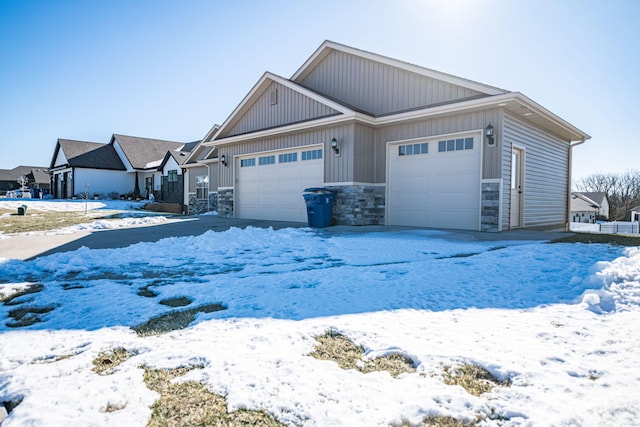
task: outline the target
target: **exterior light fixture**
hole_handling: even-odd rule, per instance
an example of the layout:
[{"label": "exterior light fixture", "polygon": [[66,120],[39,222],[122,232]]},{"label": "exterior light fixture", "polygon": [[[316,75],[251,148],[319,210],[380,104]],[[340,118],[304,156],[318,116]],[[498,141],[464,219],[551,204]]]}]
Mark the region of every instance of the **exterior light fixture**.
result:
[{"label": "exterior light fixture", "polygon": [[340,154],[340,150],[338,146],[338,142],[336,138],[334,136],[331,141],[331,147],[337,156],[338,155]]},{"label": "exterior light fixture", "polygon": [[495,139],[494,130],[493,126],[490,124],[486,127],[485,131],[485,135],[489,146],[493,146],[495,143]]},{"label": "exterior light fixture", "polygon": [[224,154],[220,156],[220,161],[226,168],[228,165],[226,159],[226,157]]}]

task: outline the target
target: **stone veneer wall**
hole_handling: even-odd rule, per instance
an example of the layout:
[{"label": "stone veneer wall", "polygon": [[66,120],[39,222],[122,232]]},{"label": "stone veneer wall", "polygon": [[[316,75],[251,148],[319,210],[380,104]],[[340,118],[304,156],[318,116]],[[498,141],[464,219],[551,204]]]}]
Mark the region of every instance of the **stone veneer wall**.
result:
[{"label": "stone veneer wall", "polygon": [[379,186],[356,185],[350,186],[329,186],[324,187],[337,192],[333,207],[333,216],[336,220],[336,224],[341,225],[384,225],[385,221],[385,186]]},{"label": "stone veneer wall", "polygon": [[189,194],[188,214],[191,215],[201,214],[210,211],[217,211],[218,205],[218,192],[213,192],[209,194],[209,203],[205,200],[197,199],[195,194]]},{"label": "stone veneer wall", "polygon": [[226,189],[222,190],[218,190],[217,206],[219,217],[232,218],[234,215],[234,193],[233,189]]},{"label": "stone veneer wall", "polygon": [[500,232],[499,221],[500,199],[500,182],[482,182],[481,207],[481,231],[488,232]]}]

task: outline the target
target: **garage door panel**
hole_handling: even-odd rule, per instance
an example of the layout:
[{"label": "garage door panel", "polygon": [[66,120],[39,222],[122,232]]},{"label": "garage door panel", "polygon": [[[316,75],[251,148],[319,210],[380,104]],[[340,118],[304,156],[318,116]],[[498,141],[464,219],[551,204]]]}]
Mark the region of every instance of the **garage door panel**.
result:
[{"label": "garage door panel", "polygon": [[480,158],[479,143],[474,141],[475,149],[444,152],[438,152],[438,145],[429,141],[429,152],[398,157],[398,145],[390,144],[388,154],[388,224],[442,228],[470,229],[475,230],[479,229],[480,203]]},{"label": "garage door panel", "polygon": [[[306,206],[303,197],[304,189],[311,187],[319,187],[323,185],[324,160],[318,159],[301,161],[301,150],[297,152],[296,160],[291,162],[292,156],[286,156],[287,162],[281,162],[280,153],[293,153],[294,151],[289,150],[279,153],[275,153],[276,164],[262,165],[258,164],[254,167],[241,168],[238,177],[237,190],[238,216],[244,218],[307,222]],[[242,169],[255,169],[251,173]],[[251,157],[260,157],[257,154]]]}]

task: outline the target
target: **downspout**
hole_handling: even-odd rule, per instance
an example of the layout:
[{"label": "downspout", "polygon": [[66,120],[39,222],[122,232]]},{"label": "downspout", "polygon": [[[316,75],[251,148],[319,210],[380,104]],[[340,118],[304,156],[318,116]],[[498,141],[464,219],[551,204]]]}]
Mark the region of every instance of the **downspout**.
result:
[{"label": "downspout", "polygon": [[568,195],[566,211],[566,216],[565,231],[568,232],[570,231],[571,209],[571,193],[572,171],[572,157],[573,148],[586,142],[584,137],[582,140],[574,144],[570,144],[569,149],[569,153],[568,158],[569,166],[567,188],[567,195]]}]

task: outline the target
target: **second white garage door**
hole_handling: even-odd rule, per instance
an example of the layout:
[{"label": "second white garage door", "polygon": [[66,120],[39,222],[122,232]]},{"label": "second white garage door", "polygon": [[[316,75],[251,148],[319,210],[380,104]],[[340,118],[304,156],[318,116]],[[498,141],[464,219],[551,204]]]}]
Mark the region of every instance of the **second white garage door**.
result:
[{"label": "second white garage door", "polygon": [[398,225],[455,229],[478,230],[480,226],[480,184],[481,150],[480,138],[476,135],[466,135],[453,138],[389,144],[387,153],[388,171],[387,194],[388,212],[388,225]]},{"label": "second white garage door", "polygon": [[302,149],[263,153],[238,158],[236,163],[238,179],[236,189],[237,193],[236,204],[239,218],[277,220],[284,221],[307,222],[306,206],[303,197],[304,189],[312,187],[319,187],[323,185],[324,171],[323,150],[319,148],[306,148]]}]

